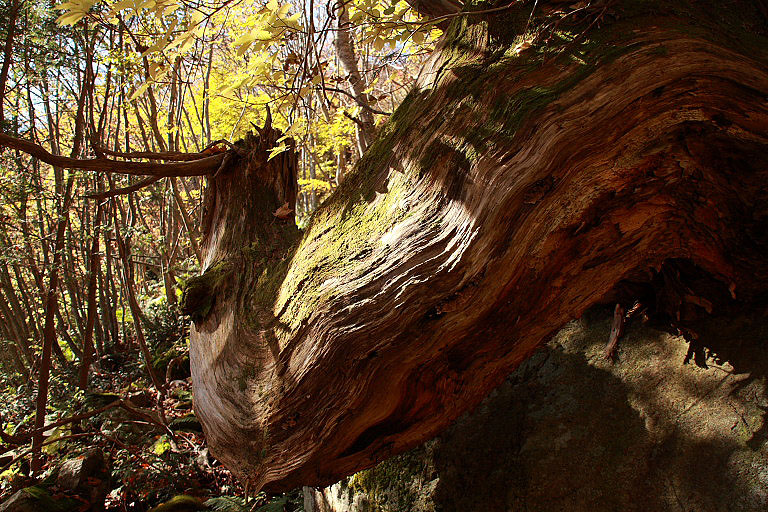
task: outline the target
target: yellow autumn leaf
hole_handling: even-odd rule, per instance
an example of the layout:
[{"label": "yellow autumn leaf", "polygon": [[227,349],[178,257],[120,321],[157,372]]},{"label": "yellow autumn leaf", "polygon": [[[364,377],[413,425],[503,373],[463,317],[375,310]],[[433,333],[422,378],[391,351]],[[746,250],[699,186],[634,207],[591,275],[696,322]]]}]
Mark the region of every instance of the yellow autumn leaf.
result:
[{"label": "yellow autumn leaf", "polygon": [[284,19],[286,18],[288,13],[292,7],[292,4],[288,3],[282,5],[279,9],[277,13],[277,17],[280,19]]},{"label": "yellow autumn leaf", "polygon": [[269,154],[268,161],[272,159],[281,153],[286,151],[288,149],[287,145],[283,144],[280,145],[275,147],[274,147],[269,150]]},{"label": "yellow autumn leaf", "polygon": [[56,23],[61,26],[68,25],[74,25],[84,17],[86,13],[74,12],[71,12],[64,14],[57,18]]},{"label": "yellow autumn leaf", "polygon": [[150,84],[149,82],[143,84],[130,96],[129,101],[132,101],[139,97],[149,88]]},{"label": "yellow autumn leaf", "polygon": [[59,25],[73,25],[80,21],[99,0],[71,0],[55,6],[55,10],[70,11],[63,14],[56,20]]},{"label": "yellow autumn leaf", "polygon": [[298,22],[299,19],[302,13],[298,12],[288,17],[283,20],[286,25],[290,27],[295,29],[299,29],[301,28]]},{"label": "yellow autumn leaf", "polygon": [[79,5],[77,2],[68,1],[63,3],[62,3],[54,7],[55,10],[69,10],[78,9]]}]

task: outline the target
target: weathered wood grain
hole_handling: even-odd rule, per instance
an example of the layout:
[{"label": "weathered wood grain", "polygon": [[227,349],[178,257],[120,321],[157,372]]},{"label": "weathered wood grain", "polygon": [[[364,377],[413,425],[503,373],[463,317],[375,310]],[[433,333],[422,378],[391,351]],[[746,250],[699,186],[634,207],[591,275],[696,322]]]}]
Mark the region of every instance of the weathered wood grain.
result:
[{"label": "weathered wood grain", "polygon": [[768,287],[768,209],[768,72],[764,26],[748,2],[737,2],[744,24],[706,14],[701,6],[682,2],[621,3],[598,23],[576,19],[570,28],[590,29],[573,42],[547,43],[561,53],[541,53],[542,42],[527,48],[514,38],[528,14],[460,18],[453,24],[418,85],[393,116],[357,168],[318,212],[303,234],[271,213],[295,197],[288,154],[266,163],[267,135],[252,154],[213,178],[204,274],[190,285],[188,309],[195,319],[190,347],[196,409],[215,457],[258,488],[273,490],[329,483],[426,440],[474,405],[553,332],[597,301],[614,299],[619,283],[651,281],[666,261],[683,260],[711,277],[714,300],[753,301],[762,300]]}]

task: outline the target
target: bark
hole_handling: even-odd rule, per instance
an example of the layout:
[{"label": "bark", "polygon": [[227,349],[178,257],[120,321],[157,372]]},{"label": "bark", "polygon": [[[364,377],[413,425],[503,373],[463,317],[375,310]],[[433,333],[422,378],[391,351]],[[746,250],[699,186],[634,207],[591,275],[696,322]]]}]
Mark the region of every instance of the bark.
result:
[{"label": "bark", "polygon": [[[58,289],[61,278],[63,253],[65,246],[66,229],[69,222],[69,213],[73,200],[75,174],[70,171],[65,184],[62,184],[62,199],[59,207],[53,256],[49,270],[48,285],[45,296],[43,337],[38,380],[35,413],[35,428],[40,429],[44,426],[47,409],[48,389],[50,374],[52,353],[56,353],[60,359],[66,360],[61,353],[56,334],[55,317],[59,314]],[[75,160],[80,155],[85,125],[85,111],[88,94],[94,83],[86,79],[82,85],[76,111],[73,141],[70,160]],[[34,474],[42,470],[42,456],[41,449],[44,437],[42,431],[33,436],[31,469]],[[76,347],[68,338],[65,325],[61,321],[59,329],[71,346]],[[47,162],[54,166],[54,175],[63,175],[63,168],[57,168],[55,162]],[[92,54],[87,51],[86,67],[90,69]],[[30,142],[23,143],[34,146],[47,153],[42,147]],[[0,133],[0,145],[4,138],[15,139]],[[54,121],[48,111],[49,126]],[[58,142],[53,142],[52,147],[57,150]]]},{"label": "bark", "polygon": [[[461,11],[463,3],[456,0],[406,0],[409,6],[427,19],[432,20],[438,19],[438,26],[444,29],[448,26],[450,17]],[[444,18],[441,20],[438,18]]]},{"label": "bark", "polygon": [[[117,316],[118,296],[114,273],[116,262],[115,264],[112,252],[112,245],[110,241],[110,233],[114,234],[118,228],[113,222],[112,230],[107,227],[104,232],[105,258],[105,271],[102,276],[104,282],[98,287],[105,292],[101,298],[101,308],[104,322],[110,335],[112,347],[120,346],[121,341]],[[101,275],[101,269],[99,271]]]},{"label": "bark", "polygon": [[[45,303],[43,341],[39,372],[36,401],[35,428],[39,429],[44,426],[47,407],[48,388],[51,366],[51,357],[54,350],[59,349],[55,323],[55,316],[58,309],[58,292],[60,267],[64,248],[66,226],[68,221],[68,215],[71,204],[74,179],[74,173],[68,177],[57,224],[54,252],[48,278],[48,285]],[[31,465],[32,472],[39,472],[42,468],[41,448],[44,438],[42,430],[33,437],[33,457]],[[61,326],[60,330],[65,330],[65,326]]]},{"label": "bark", "polygon": [[[116,226],[115,234],[119,255],[122,261],[123,287],[127,295],[132,316],[134,320],[134,327],[137,341],[145,363],[145,368],[154,387],[164,396],[165,392],[165,384],[153,369],[152,364],[153,360],[147,344],[142,325],[147,323],[146,318],[140,307],[136,294],[136,289],[130,257],[130,239],[124,239]],[[126,225],[133,229],[136,216],[132,214],[130,225],[126,220],[126,216],[117,205],[114,200],[111,205],[113,217],[116,222],[120,220],[122,225]]]},{"label": "bark", "polygon": [[349,83],[352,90],[352,95],[355,101],[361,108],[359,117],[354,119],[356,123],[356,131],[358,151],[362,154],[370,144],[374,135],[374,120],[366,91],[367,85],[360,72],[352,38],[350,34],[351,24],[345,3],[339,0],[334,7],[337,18],[337,22],[335,42],[335,49],[341,65],[347,73],[346,79]]},{"label": "bark", "polygon": [[528,49],[515,37],[527,27],[532,4],[514,4],[500,13],[457,16],[420,80],[355,169],[317,212],[299,242],[291,224],[275,218],[270,212],[294,196],[285,193],[287,162],[268,161],[258,150],[213,178],[203,250],[205,274],[189,283],[184,305],[193,318],[190,352],[196,408],[213,454],[256,488],[274,490],[329,483],[426,440],[476,404],[554,331],[598,301],[617,303],[642,293],[654,298],[672,328],[684,329],[691,318],[763,301],[768,287],[766,186],[768,182],[768,89],[766,19],[751,2],[656,1],[607,3],[569,14],[569,8],[542,0],[531,26],[548,27]]},{"label": "bark", "polygon": [[191,246],[199,264],[202,263],[202,254],[197,241],[199,236],[196,228],[192,220],[187,213],[186,207],[177,187],[175,178],[171,178],[171,186],[173,195],[185,229],[187,232]]},{"label": "bark", "polygon": [[28,366],[33,367],[34,359],[29,346],[26,334],[20,331],[13,312],[9,310],[8,306],[4,299],[6,297],[0,297],[4,300],[0,300],[0,313],[3,319],[3,325],[6,339],[13,340],[18,350],[18,353],[22,354]]},{"label": "bark", "polygon": [[102,204],[99,203],[94,214],[94,220],[92,236],[88,260],[88,265],[87,312],[85,331],[83,341],[83,351],[79,373],[78,386],[83,390],[87,390],[90,367],[93,361],[94,349],[93,338],[96,321],[97,311],[97,296],[98,272],[97,270],[100,265],[99,244],[101,235],[100,230],[100,223],[102,215]]},{"label": "bark", "polygon": [[20,0],[15,0],[11,2],[9,11],[7,14],[7,33],[3,53],[3,61],[0,67],[0,129],[2,129],[5,123],[4,110],[4,104],[7,82],[11,61],[13,57],[13,40],[15,36],[16,28],[16,22],[21,5]]}]

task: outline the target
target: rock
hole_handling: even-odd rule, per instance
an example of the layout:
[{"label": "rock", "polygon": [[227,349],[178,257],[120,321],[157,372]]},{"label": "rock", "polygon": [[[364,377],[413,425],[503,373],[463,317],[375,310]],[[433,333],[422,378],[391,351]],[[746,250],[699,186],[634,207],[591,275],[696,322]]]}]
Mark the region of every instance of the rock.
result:
[{"label": "rock", "polygon": [[42,487],[38,486],[33,486],[18,491],[2,504],[0,504],[0,512],[73,512],[78,511],[79,502],[69,498],[53,498],[48,491]]},{"label": "rock", "polygon": [[67,461],[58,469],[57,486],[62,490],[74,492],[86,499],[91,505],[91,510],[98,511],[103,509],[105,496],[109,491],[109,470],[103,454],[99,448],[92,448],[76,458]]},{"label": "rock", "polygon": [[14,494],[0,506],[0,512],[47,512],[43,506],[33,497],[24,491],[23,489]]},{"label": "rock", "polygon": [[642,325],[631,324],[619,344],[619,360],[611,363],[602,355],[611,327],[611,311],[596,310],[565,326],[544,348],[525,362],[473,412],[464,416],[439,437],[414,450],[391,459],[324,489],[309,490],[315,512],[504,512],[514,510],[579,512],[613,510],[629,512],[694,510],[698,512],[755,512],[768,510],[768,351],[764,351],[768,333],[767,320],[732,321],[698,326],[719,333],[720,346],[709,352],[709,370],[684,362],[688,348],[686,341]]},{"label": "rock", "polygon": [[103,471],[105,464],[103,455],[99,449],[91,449],[76,458],[64,462],[60,468],[57,480],[57,484],[60,488],[73,491],[80,489],[83,485],[88,477],[95,476]]}]

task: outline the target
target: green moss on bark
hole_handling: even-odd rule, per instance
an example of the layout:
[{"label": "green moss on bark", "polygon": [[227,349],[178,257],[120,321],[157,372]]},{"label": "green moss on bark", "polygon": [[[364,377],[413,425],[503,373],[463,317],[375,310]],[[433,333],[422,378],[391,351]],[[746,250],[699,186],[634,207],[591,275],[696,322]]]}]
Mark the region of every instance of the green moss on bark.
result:
[{"label": "green moss on bark", "polygon": [[201,275],[192,278],[187,282],[183,292],[181,303],[181,311],[196,321],[206,318],[211,311],[217,297],[224,292],[233,276],[232,267],[228,262],[220,262]]}]

